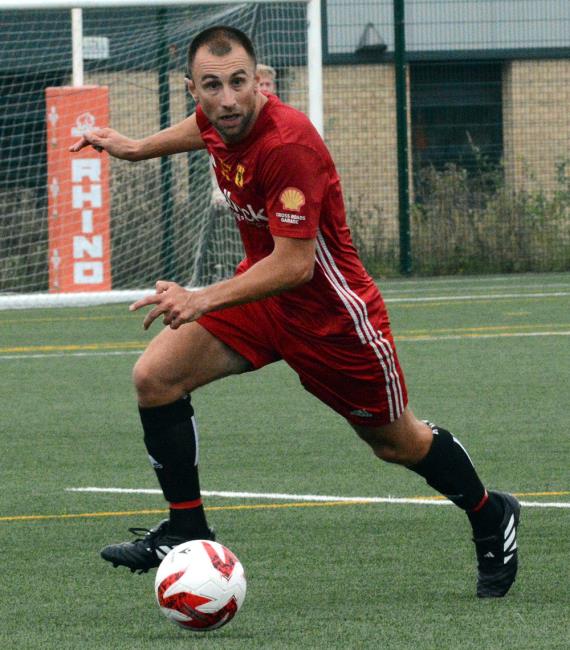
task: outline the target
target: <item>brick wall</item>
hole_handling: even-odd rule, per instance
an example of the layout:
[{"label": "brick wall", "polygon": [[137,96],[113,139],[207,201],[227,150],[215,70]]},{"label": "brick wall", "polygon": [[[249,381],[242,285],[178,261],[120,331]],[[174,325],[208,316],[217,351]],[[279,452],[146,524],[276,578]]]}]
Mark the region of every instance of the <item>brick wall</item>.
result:
[{"label": "brick wall", "polygon": [[515,188],[534,190],[542,188],[548,192],[556,188],[556,165],[565,160],[570,161],[570,61],[564,60],[546,61],[513,61],[505,64],[503,83],[504,155],[507,181]]},{"label": "brick wall", "polygon": [[383,236],[397,237],[397,216],[398,196],[397,173],[396,118],[396,105],[394,89],[394,67],[386,65],[361,65],[357,66],[331,66],[324,69],[324,95],[325,139],[334,159],[341,177],[347,208],[356,209],[365,216],[366,224],[363,236],[367,239],[378,236],[381,229]]}]

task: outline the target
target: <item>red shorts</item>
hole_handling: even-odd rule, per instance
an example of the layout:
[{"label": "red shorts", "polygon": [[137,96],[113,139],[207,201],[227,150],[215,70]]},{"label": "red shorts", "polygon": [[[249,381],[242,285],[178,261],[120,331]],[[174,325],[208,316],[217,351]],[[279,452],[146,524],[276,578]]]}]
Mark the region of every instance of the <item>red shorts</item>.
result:
[{"label": "red shorts", "polygon": [[282,359],[297,373],[304,388],[352,423],[368,426],[380,426],[390,423],[400,416],[407,404],[407,394],[404,377],[397,356],[393,339],[385,313],[381,325],[377,325],[378,337],[369,342],[362,343],[356,331],[352,335],[313,337],[300,333],[298,329],[288,326],[286,319],[278,318],[266,305],[266,301],[260,301],[209,313],[198,320],[199,324],[250,362],[255,370]]}]

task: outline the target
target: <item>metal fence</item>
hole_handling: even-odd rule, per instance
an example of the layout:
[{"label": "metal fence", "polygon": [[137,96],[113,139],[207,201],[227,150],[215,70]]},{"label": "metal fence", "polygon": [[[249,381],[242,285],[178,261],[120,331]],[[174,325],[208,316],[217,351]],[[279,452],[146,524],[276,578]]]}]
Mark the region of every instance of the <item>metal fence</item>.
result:
[{"label": "metal fence", "polygon": [[[340,172],[352,235],[370,272],[374,275],[570,271],[570,1],[554,0],[327,0],[322,6],[325,138]],[[68,83],[72,66],[67,14],[38,12],[36,20],[19,12],[3,12],[0,46],[0,136],[3,152],[0,168],[0,290],[37,291],[47,288],[47,198],[44,87]],[[119,20],[107,11],[86,12],[85,24],[92,59],[86,61],[86,81],[111,87],[111,125],[136,138],[159,128],[160,105],[157,62],[161,60],[154,10],[121,12]],[[133,167],[121,162],[113,164],[112,230],[114,287],[144,286],[160,275],[161,205],[163,201],[159,167],[154,162]],[[196,206],[211,202],[207,165],[192,157],[176,159],[172,172],[174,231],[183,248],[174,251],[179,280],[209,281],[230,272],[242,252],[228,216],[218,215],[215,220],[192,221]],[[282,98],[306,110],[306,49],[303,6],[284,11],[278,5],[262,8],[216,7],[213,20],[239,20],[259,44],[263,59],[278,69],[278,91]],[[190,108],[182,80],[187,25],[197,26],[195,9],[170,10],[167,34],[170,115],[175,122]],[[208,262],[193,270],[190,263],[198,258]]]},{"label": "metal fence", "polygon": [[[371,271],[388,274],[402,272],[429,274],[570,270],[570,28],[570,4],[565,0],[494,0],[328,0],[325,13],[325,109],[327,138],[343,179],[353,234]],[[404,79],[405,91],[397,98],[398,72]]]}]

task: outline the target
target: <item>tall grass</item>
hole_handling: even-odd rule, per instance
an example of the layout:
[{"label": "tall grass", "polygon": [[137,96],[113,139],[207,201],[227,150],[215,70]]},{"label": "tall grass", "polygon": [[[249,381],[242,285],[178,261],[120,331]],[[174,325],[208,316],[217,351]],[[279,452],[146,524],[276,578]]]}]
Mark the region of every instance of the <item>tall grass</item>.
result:
[{"label": "tall grass", "polygon": [[[507,183],[502,165],[490,164],[478,155],[475,167],[469,170],[456,164],[450,164],[441,169],[430,166],[422,167],[415,178],[415,192],[410,215],[413,274],[424,275],[563,271],[570,270],[570,161],[562,161],[557,165],[555,188],[548,191],[529,181],[527,189],[515,189]],[[397,217],[387,215],[380,206],[364,209],[359,198],[348,197],[347,216],[354,241],[368,270],[374,275],[393,275],[399,272],[399,242]]]},{"label": "tall grass", "polygon": [[[570,160],[562,161],[557,166],[555,188],[548,191],[528,182],[528,189],[515,189],[506,182],[502,167],[489,164],[480,155],[474,168],[469,170],[454,164],[438,169],[428,166],[422,168],[416,177],[414,202],[410,210],[413,270],[416,275],[570,271]],[[155,164],[139,164],[136,169],[118,165],[113,168],[112,199],[112,225],[113,287],[145,287],[162,275],[165,262],[162,256],[161,188],[159,167]],[[0,191],[0,292],[45,291],[48,286],[47,200],[45,191],[28,188]],[[234,224],[203,212],[202,201],[208,200],[209,176],[189,194],[181,180],[186,169],[182,159],[176,172],[177,183],[173,195],[173,222],[177,277],[185,283],[196,276],[196,256],[203,256],[201,281],[211,281],[222,261],[227,275],[242,255]],[[397,275],[399,271],[399,241],[396,215],[386,215],[381,206],[363,207],[364,203],[356,197],[347,197],[347,216],[354,241],[370,273],[375,276]],[[209,227],[213,235],[204,234]]]},{"label": "tall grass", "polygon": [[457,273],[480,273],[542,271],[564,271],[570,269],[570,188],[569,161],[562,162],[557,166],[556,187],[552,192],[541,189],[514,189],[506,183],[502,167],[489,165],[480,159],[476,169],[469,171],[456,165],[449,165],[440,171],[430,166],[423,168],[418,175],[416,199],[411,211],[413,259],[415,272],[423,275]]},{"label": "tall grass", "polygon": [[47,200],[44,193],[40,194],[33,188],[0,189],[0,292],[32,291],[47,290],[48,282],[48,244],[47,221]]}]

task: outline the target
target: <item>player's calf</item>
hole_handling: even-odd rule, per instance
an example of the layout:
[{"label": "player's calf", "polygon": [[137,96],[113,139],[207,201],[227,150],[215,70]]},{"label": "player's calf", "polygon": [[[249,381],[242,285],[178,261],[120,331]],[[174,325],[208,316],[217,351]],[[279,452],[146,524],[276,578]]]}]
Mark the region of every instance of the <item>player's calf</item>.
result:
[{"label": "player's calf", "polygon": [[433,433],[433,441],[428,453],[421,461],[410,469],[424,477],[428,484],[466,512],[472,527],[477,554],[478,570],[477,595],[481,597],[501,597],[507,593],[515,579],[518,567],[518,556],[516,540],[517,527],[520,515],[520,506],[513,496],[497,492],[487,492],[477,473],[468,453],[456,437],[444,429],[430,423]]}]

